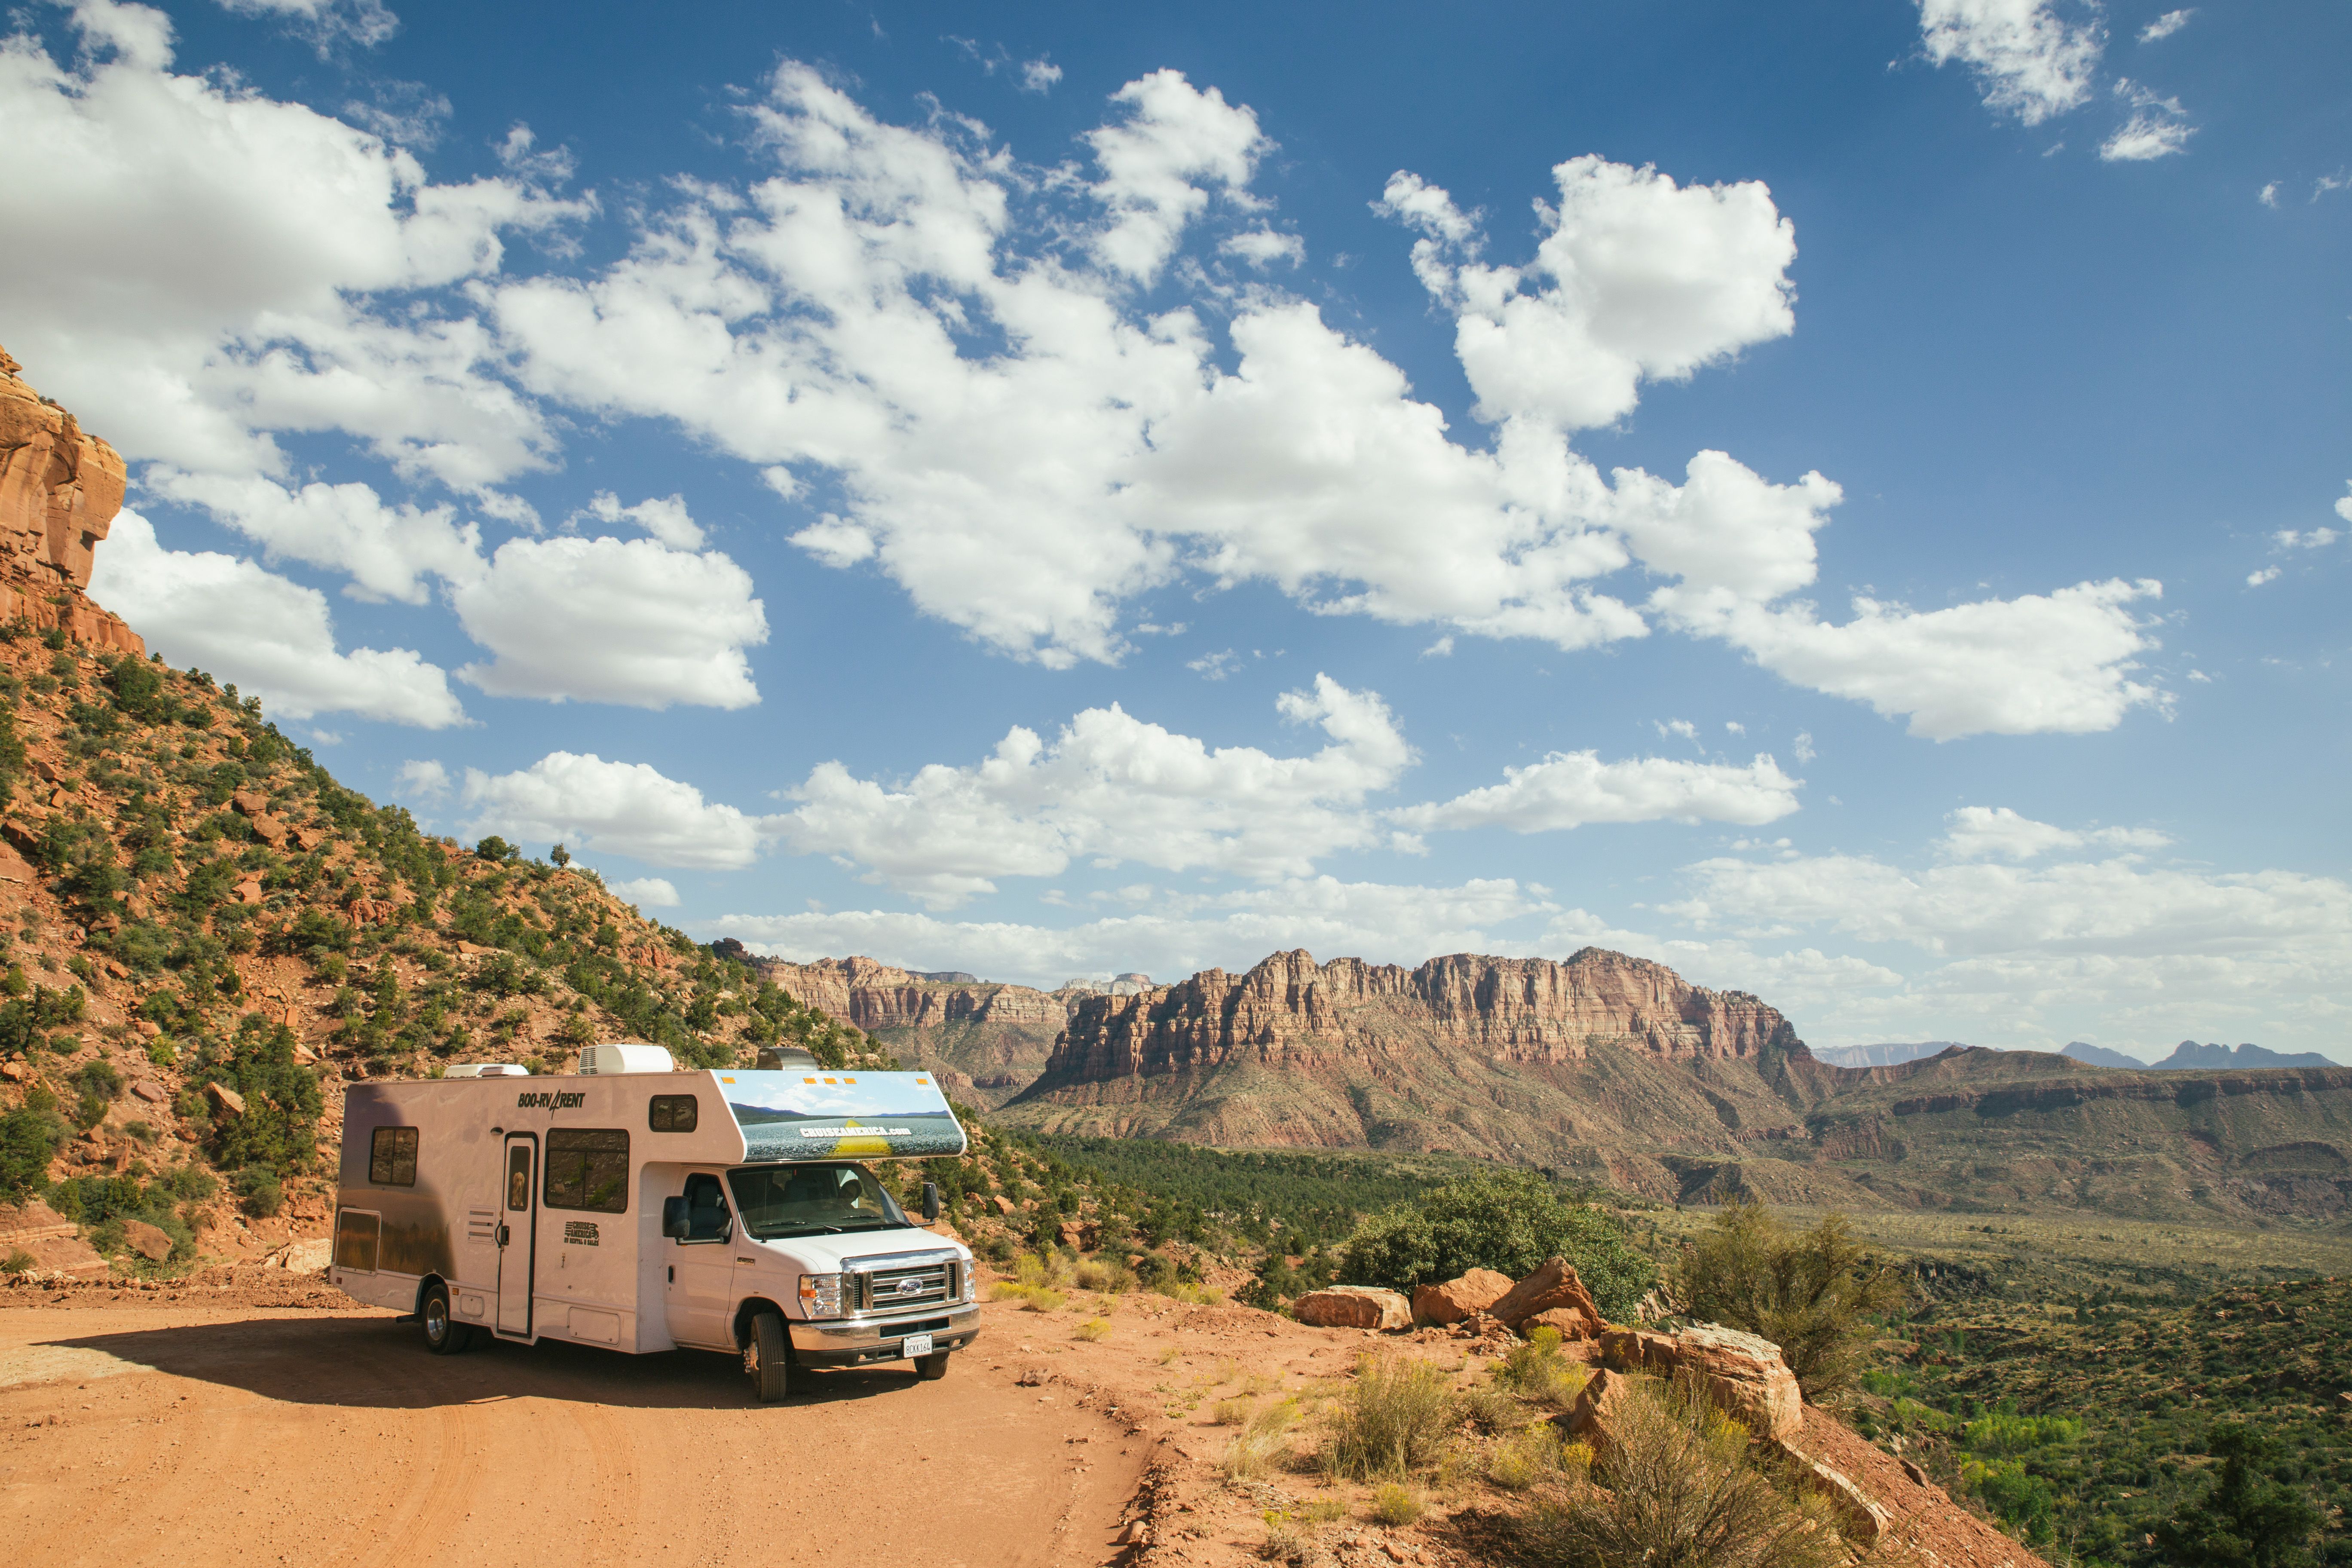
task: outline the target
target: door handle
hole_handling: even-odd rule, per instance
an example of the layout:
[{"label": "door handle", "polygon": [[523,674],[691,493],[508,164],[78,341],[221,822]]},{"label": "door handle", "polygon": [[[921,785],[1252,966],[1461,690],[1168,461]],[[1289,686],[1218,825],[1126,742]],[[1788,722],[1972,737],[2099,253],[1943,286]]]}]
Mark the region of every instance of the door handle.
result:
[{"label": "door handle", "polygon": [[498,1247],[503,1248],[509,1244],[510,1234],[509,1226],[501,1224],[497,1227],[496,1242]]}]

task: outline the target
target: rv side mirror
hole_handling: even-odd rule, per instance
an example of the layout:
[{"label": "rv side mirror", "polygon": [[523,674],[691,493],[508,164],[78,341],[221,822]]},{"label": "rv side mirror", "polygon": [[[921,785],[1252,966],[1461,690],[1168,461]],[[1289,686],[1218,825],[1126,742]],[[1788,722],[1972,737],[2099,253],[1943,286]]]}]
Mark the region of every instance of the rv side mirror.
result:
[{"label": "rv side mirror", "polygon": [[924,1219],[927,1223],[938,1221],[940,1212],[940,1197],[938,1184],[931,1182],[925,1182],[922,1188],[921,1207]]},{"label": "rv side mirror", "polygon": [[682,1240],[690,1237],[691,1226],[688,1200],[681,1195],[668,1197],[664,1200],[662,1208],[661,1233],[666,1237]]}]

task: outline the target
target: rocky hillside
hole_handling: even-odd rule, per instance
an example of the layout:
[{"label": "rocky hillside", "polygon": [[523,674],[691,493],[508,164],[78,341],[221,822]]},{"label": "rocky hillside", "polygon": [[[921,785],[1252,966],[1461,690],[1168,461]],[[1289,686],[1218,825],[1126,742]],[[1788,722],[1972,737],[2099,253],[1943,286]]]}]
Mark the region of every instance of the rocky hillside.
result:
[{"label": "rocky hillside", "polygon": [[324,1227],[343,1084],[368,1077],[433,1075],[458,1063],[499,1059],[559,1071],[581,1044],[623,1037],[656,1041],[698,1066],[748,1061],[756,1046],[790,1038],[834,1062],[881,1063],[872,1042],[740,963],[640,918],[585,868],[527,859],[497,839],[468,847],[422,834],[407,813],[352,793],[268,721],[257,700],[147,655],[137,635],[86,598],[90,560],[122,498],[121,459],[26,385],[0,354],[0,1266],[101,1269],[88,1243],[145,1266],[250,1255]]},{"label": "rocky hillside", "polygon": [[1243,976],[1214,970],[1133,997],[1082,1000],[1040,1078],[1000,1112],[1010,1124],[1064,1134],[1441,1152],[1539,1164],[1658,1198],[1706,1202],[1743,1192],[1776,1202],[1887,1207],[2089,1207],[2141,1217],[2340,1217],[2352,1213],[2352,1068],[2146,1073],[2112,1072],[2054,1055],[1952,1047],[1924,1060],[1854,1069],[1817,1062],[1783,1016],[1750,994],[1696,988],[1656,963],[1589,949],[1564,963],[1455,955],[1407,970],[1344,959],[1319,965],[1306,952],[1276,953]]}]

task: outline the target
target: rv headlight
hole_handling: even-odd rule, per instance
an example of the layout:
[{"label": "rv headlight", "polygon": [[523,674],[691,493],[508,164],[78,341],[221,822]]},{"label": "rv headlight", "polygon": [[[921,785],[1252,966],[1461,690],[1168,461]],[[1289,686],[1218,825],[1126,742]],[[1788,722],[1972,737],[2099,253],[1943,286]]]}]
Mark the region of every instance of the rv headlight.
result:
[{"label": "rv headlight", "polygon": [[975,1259],[966,1258],[959,1266],[961,1279],[961,1300],[967,1303],[975,1301],[977,1294]]},{"label": "rv headlight", "polygon": [[844,1275],[836,1273],[799,1276],[799,1297],[806,1315],[812,1318],[830,1318],[842,1316]]}]

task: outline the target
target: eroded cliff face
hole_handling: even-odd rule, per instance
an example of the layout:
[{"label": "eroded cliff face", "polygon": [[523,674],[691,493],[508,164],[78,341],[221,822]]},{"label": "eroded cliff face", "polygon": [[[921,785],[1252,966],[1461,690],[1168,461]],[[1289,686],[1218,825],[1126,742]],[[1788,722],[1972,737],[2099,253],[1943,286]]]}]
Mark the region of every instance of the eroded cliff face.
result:
[{"label": "eroded cliff face", "polygon": [[122,457],[106,441],[82,431],[72,415],[45,399],[21,377],[19,364],[0,349],[0,620],[22,618],[41,628],[62,626],[72,637],[143,657],[144,642],[118,617],[103,610],[86,596],[97,544],[105,538],[124,498],[128,472]]},{"label": "eroded cliff face", "polygon": [[1016,984],[932,981],[865,956],[796,964],[778,960],[758,961],[775,984],[802,1001],[846,1020],[880,1040],[910,1066],[931,1070],[959,1097],[992,1107],[1032,1083],[1041,1070],[1068,1017],[1063,997]]},{"label": "eroded cliff face", "polygon": [[777,984],[804,1003],[843,1017],[865,1031],[935,1028],[953,1023],[994,1023],[1060,1030],[1066,1016],[1064,1004],[1049,994],[1017,985],[925,981],[905,970],[865,957],[845,959],[825,959],[805,965],[767,960],[765,969]]},{"label": "eroded cliff face", "polygon": [[1035,1090],[1210,1068],[1246,1052],[1269,1064],[1355,1052],[1383,1053],[1437,1045],[1499,1062],[1560,1064],[1585,1059],[1599,1047],[1622,1047],[1659,1060],[1758,1060],[1770,1048],[1802,1052],[1789,1021],[1751,994],[1694,987],[1664,965],[1605,950],[1585,949],[1565,962],[1460,954],[1432,960],[1412,970],[1343,958],[1320,966],[1303,949],[1271,956],[1243,976],[1214,969],[1134,997],[1089,997],[1079,1001]]}]

